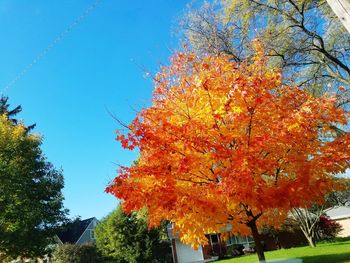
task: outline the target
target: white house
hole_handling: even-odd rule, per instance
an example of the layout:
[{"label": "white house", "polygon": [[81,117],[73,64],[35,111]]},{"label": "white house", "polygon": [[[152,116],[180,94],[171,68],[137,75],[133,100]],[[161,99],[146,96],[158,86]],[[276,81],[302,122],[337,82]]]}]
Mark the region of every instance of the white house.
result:
[{"label": "white house", "polygon": [[[196,250],[189,245],[182,243],[179,238],[178,235],[174,235],[173,230],[173,225],[169,224],[167,228],[168,232],[168,236],[171,242],[172,247],[173,263],[187,263],[208,262],[213,261],[218,259],[220,255],[225,255],[229,246],[241,245],[246,248],[251,246],[253,243],[252,237],[242,237],[232,236],[227,240],[225,241],[221,239],[221,233],[213,234],[209,234],[205,236],[208,238],[208,244],[200,247]],[[233,229],[231,225],[227,225],[225,229],[221,232],[229,232]]]},{"label": "white house", "polygon": [[330,208],[325,211],[326,215],[331,219],[336,221],[337,222],[341,225],[343,229],[339,234],[338,236],[343,237],[345,237],[350,236],[350,207],[344,206],[335,206],[337,207]]}]

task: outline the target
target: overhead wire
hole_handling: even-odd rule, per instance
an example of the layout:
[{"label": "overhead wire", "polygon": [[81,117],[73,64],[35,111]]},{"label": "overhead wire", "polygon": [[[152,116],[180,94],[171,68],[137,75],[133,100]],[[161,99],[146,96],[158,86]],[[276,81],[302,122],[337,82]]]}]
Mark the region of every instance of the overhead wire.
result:
[{"label": "overhead wire", "polygon": [[38,55],[34,57],[34,59],[21,70],[11,81],[7,83],[2,90],[1,89],[0,95],[2,95],[16,84],[22,77],[28,73],[28,71],[44,57],[46,56],[51,49],[55,47],[58,43],[62,41],[67,34],[75,27],[81,23],[81,21],[91,14],[102,1],[103,0],[96,0],[96,1],[85,9],[84,12],[74,19],[72,23],[71,23],[50,42]]}]

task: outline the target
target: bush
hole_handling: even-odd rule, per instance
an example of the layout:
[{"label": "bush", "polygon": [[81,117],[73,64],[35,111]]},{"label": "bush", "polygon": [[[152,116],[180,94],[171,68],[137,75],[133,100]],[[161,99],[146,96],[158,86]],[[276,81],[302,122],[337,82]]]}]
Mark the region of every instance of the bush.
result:
[{"label": "bush", "polygon": [[98,262],[98,258],[95,245],[93,244],[85,244],[81,245],[69,244],[66,244],[62,245],[58,245],[53,254],[54,260],[55,263],[96,263]]},{"label": "bush", "polygon": [[342,230],[342,226],[337,222],[334,220],[333,220],[326,216],[321,216],[317,226],[317,230],[316,233],[319,240],[330,240],[335,238],[338,233]]}]

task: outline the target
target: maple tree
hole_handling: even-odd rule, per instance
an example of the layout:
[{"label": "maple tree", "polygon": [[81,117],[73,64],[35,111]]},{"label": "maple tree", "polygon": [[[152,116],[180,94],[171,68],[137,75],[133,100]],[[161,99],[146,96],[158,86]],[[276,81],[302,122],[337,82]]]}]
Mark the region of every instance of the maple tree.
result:
[{"label": "maple tree", "polygon": [[252,234],[259,259],[264,262],[264,255],[258,230],[265,225],[277,226],[281,224],[292,207],[307,207],[313,202],[322,202],[326,193],[337,188],[333,175],[345,171],[349,166],[349,132],[337,137],[332,127],[347,124],[348,113],[336,106],[336,99],[329,94],[316,98],[296,86],[284,86],[279,69],[270,69],[267,65],[262,44],[255,40],[256,56],[250,61],[236,63],[227,55],[214,55],[198,56],[191,52],[175,53],[169,66],[164,66],[156,76],[152,106],[143,109],[128,127],[130,131],[126,134],[118,133],[117,138],[126,149],[139,148],[140,154],[137,166],[121,167],[118,175],[105,190],[123,200],[123,209],[128,212],[147,207],[150,226],[157,226],[164,219],[174,223],[181,240],[196,247],[207,242],[205,233],[222,232],[227,224],[232,224],[232,233]]}]

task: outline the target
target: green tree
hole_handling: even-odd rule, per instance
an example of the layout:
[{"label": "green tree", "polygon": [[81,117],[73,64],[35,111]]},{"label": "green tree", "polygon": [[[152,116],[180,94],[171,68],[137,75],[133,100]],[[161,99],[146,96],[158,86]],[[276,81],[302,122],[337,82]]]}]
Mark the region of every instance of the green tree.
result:
[{"label": "green tree", "polygon": [[326,202],[327,208],[335,206],[350,206],[350,179],[348,178],[339,178],[339,180],[343,183],[344,187],[341,191],[339,191],[331,192],[326,198]]},{"label": "green tree", "polygon": [[226,0],[222,1],[205,2],[200,8],[191,8],[181,21],[180,26],[184,32],[185,38],[196,52],[213,54],[228,53],[237,61],[241,61],[251,57],[254,53],[251,44],[253,38],[260,38],[266,45],[266,55],[270,57],[270,65],[283,68],[284,80],[310,90],[316,96],[330,90],[337,93],[340,105],[345,105],[349,102],[350,84],[350,36],[337,17],[332,11],[326,0]]},{"label": "green tree", "polygon": [[137,213],[139,214],[134,213],[130,215],[125,214],[120,207],[118,207],[98,224],[95,231],[97,249],[101,254],[104,262],[130,263],[145,262],[171,262],[171,255],[170,244],[166,241],[165,225],[157,229],[149,229],[145,212]]},{"label": "green tree", "polygon": [[21,256],[30,257],[39,256],[47,253],[47,246],[61,224],[65,220],[67,211],[63,208],[63,196],[61,191],[63,187],[63,180],[62,171],[55,169],[51,163],[46,160],[40,148],[41,142],[41,138],[35,135],[28,133],[27,127],[21,124],[14,125],[7,115],[0,115],[0,251],[2,257],[14,257]]}]

